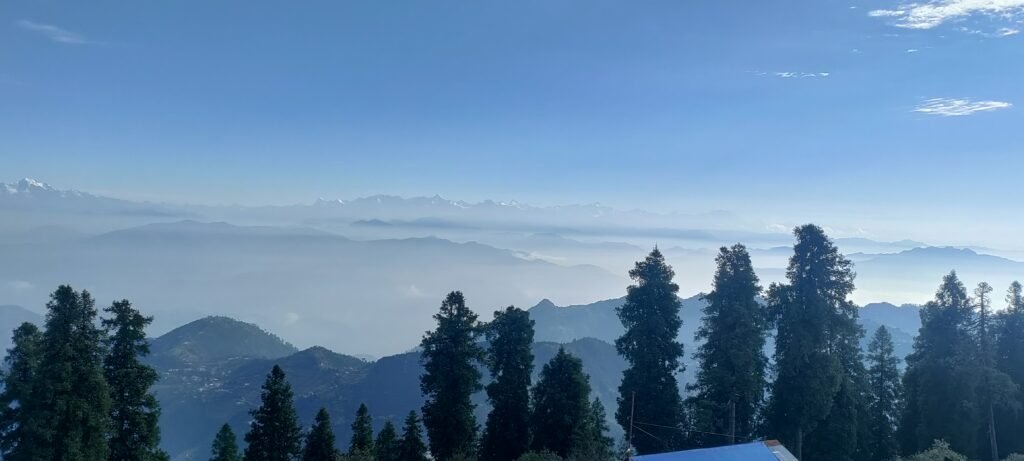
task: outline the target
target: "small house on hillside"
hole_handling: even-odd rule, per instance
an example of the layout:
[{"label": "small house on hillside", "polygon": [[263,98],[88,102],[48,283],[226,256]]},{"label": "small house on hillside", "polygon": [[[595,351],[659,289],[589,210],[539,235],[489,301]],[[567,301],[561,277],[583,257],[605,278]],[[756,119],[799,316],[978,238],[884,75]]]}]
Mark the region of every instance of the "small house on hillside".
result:
[{"label": "small house on hillside", "polygon": [[685,451],[639,456],[632,457],[632,461],[799,461],[782,445],[776,441],[761,441],[751,443]]}]

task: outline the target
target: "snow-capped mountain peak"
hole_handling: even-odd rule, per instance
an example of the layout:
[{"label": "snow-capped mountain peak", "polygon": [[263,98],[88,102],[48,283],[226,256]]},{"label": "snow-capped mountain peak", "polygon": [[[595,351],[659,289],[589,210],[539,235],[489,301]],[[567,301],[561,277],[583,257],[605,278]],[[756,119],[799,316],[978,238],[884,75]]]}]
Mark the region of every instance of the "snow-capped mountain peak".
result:
[{"label": "snow-capped mountain peak", "polygon": [[30,178],[25,178],[13,183],[0,183],[0,196],[7,196],[13,199],[19,198],[24,199],[57,198],[81,198],[92,197],[91,195],[75,190],[64,190],[58,189],[44,182]]},{"label": "snow-capped mountain peak", "polygon": [[24,178],[15,183],[0,183],[0,192],[12,195],[17,194],[30,195],[34,192],[54,192],[57,190],[46,183],[29,178]]}]

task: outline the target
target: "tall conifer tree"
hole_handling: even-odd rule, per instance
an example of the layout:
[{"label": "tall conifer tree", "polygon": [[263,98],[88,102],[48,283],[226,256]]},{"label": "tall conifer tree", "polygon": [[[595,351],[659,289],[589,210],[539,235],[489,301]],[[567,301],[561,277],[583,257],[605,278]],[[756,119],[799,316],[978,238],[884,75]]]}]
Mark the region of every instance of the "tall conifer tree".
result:
[{"label": "tall conifer tree", "polygon": [[374,437],[373,422],[366,404],[360,404],[357,410],[355,418],[351,426],[352,432],[348,453],[351,455],[372,455],[374,452]]},{"label": "tall conifer tree", "polygon": [[427,461],[427,448],[424,442],[420,425],[420,419],[415,411],[410,411],[404,422],[403,433],[400,441],[399,452],[399,461]]},{"label": "tall conifer tree", "polygon": [[484,352],[477,343],[479,328],[476,315],[467,307],[462,292],[449,293],[434,318],[437,322],[437,329],[426,334],[421,343],[424,373],[421,377],[421,389],[427,400],[423,407],[424,424],[429,438],[430,451],[435,459],[446,460],[456,455],[472,454],[476,441],[477,428],[471,396],[481,388],[481,374],[476,365],[484,358]]},{"label": "tall conifer tree", "polygon": [[992,329],[992,322],[990,294],[993,290],[987,282],[981,282],[975,289],[975,302],[977,306],[977,327],[976,331],[979,363],[983,369],[979,393],[981,417],[983,427],[981,439],[988,441],[987,457],[993,461],[999,461],[997,437],[994,414],[996,381],[998,380],[994,364],[994,342],[991,337]]},{"label": "tall conifer tree", "polygon": [[537,452],[549,451],[564,458],[574,453],[577,448],[581,448],[588,435],[588,422],[591,416],[589,377],[583,372],[582,361],[560,348],[558,352],[542,369],[537,383],[533,390],[531,425],[533,434],[531,449]]},{"label": "tall conifer tree", "polygon": [[[813,225],[804,225],[795,229],[796,243],[787,271],[787,285],[773,284],[768,293],[769,311],[776,324],[775,379],[766,414],[767,432],[793,449],[801,460],[818,461],[812,450],[804,457],[803,444],[805,437],[827,420],[837,399],[848,405],[847,413],[855,411],[858,389],[853,377],[847,376],[847,369],[853,367],[849,343],[856,340],[856,307],[846,299],[854,289],[852,263],[841,254],[821,228]],[[824,432],[835,438],[844,437],[836,432],[847,432],[857,424],[848,420],[846,415],[839,415],[829,422]]]},{"label": "tall conifer tree", "polygon": [[261,406],[251,412],[252,420],[249,432],[245,436],[247,446],[244,452],[244,461],[291,461],[301,455],[302,434],[293,402],[293,392],[282,369],[275,364],[262,387]]},{"label": "tall conifer tree", "polygon": [[932,301],[928,302],[920,311],[922,325],[914,344],[914,350],[907,358],[907,368],[904,378],[906,402],[899,430],[901,449],[906,456],[925,450],[936,440],[946,440],[956,452],[975,454],[979,422],[976,397],[982,368],[979,364],[973,333],[975,323],[971,300],[955,271],[945,276]]},{"label": "tall conifer tree", "polygon": [[229,425],[225,423],[218,431],[212,444],[210,461],[241,461],[241,457],[237,443],[236,436]]},{"label": "tall conifer tree", "polygon": [[103,370],[103,332],[97,325],[95,303],[88,291],[77,292],[69,286],[61,285],[50,297],[43,341],[43,351],[36,390],[39,400],[38,413],[47,424],[46,431],[49,435],[49,443],[41,459],[85,461],[107,461],[110,430],[110,396]]},{"label": "tall conifer tree", "polygon": [[302,454],[302,461],[335,461],[339,454],[336,446],[335,439],[329,414],[325,408],[320,408],[315,417],[313,425],[310,431],[306,436]]},{"label": "tall conifer tree", "polygon": [[111,317],[101,321],[107,332],[108,353],[104,362],[105,377],[110,389],[112,432],[109,442],[110,452],[109,461],[152,461],[166,459],[168,455],[159,448],[160,436],[159,421],[160,409],[158,401],[149,389],[160,379],[157,372],[150,366],[141,362],[140,358],[147,356],[151,352],[144,329],[152,322],[152,317],[145,317],[126,300],[115,302],[105,310]]},{"label": "tall conifer tree", "polygon": [[702,297],[706,303],[702,323],[695,336],[697,341],[703,343],[696,354],[699,367],[695,383],[688,387],[693,394],[688,403],[691,424],[697,432],[691,433],[690,443],[697,446],[713,446],[731,443],[734,439],[723,434],[734,435],[737,440],[748,440],[754,436],[759,413],[764,401],[767,361],[763,351],[767,333],[765,313],[758,300],[761,290],[745,246],[737,244],[730,248],[722,247],[716,259],[717,267],[713,282],[713,290]]},{"label": "tall conifer tree", "polygon": [[871,431],[869,449],[866,454],[869,461],[889,461],[898,457],[899,446],[895,433],[901,412],[902,386],[899,368],[899,360],[894,353],[894,346],[891,335],[886,327],[881,326],[876,331],[869,345],[867,359],[869,364],[868,377],[871,392],[870,401],[870,419]]},{"label": "tall conifer tree", "polygon": [[400,444],[395,426],[388,419],[378,434],[375,443],[376,461],[400,461]]},{"label": "tall conifer tree", "polygon": [[982,370],[978,393],[978,405],[980,422],[978,456],[983,459],[1000,460],[1000,446],[995,414],[997,408],[1015,408],[1018,387],[1007,374],[1001,371],[996,365],[997,321],[989,294],[993,291],[989,283],[981,282],[975,290],[976,319],[975,340],[979,355],[977,361]]},{"label": "tall conifer tree", "polygon": [[10,461],[34,461],[42,459],[41,454],[49,442],[45,431],[47,423],[41,419],[35,392],[42,353],[42,334],[36,325],[26,322],[13,331],[12,347],[7,350],[3,369],[0,373],[3,390],[0,394],[0,458]]},{"label": "tall conifer tree", "polygon": [[514,461],[529,449],[530,388],[534,357],[531,350],[534,336],[533,322],[526,311],[513,307],[509,307],[504,310],[495,312],[494,320],[486,327],[486,335],[490,344],[487,361],[493,381],[485,388],[492,408],[487,418],[481,442],[481,458],[493,461]]},{"label": "tall conifer tree", "polygon": [[681,361],[684,351],[677,338],[682,324],[680,316],[681,304],[677,296],[679,286],[673,282],[674,272],[656,247],[643,261],[638,261],[629,274],[635,283],[628,287],[625,303],[616,310],[625,330],[624,335],[616,340],[616,349],[628,362],[619,390],[616,421],[629,433],[631,419],[651,424],[632,441],[639,454],[655,453],[672,449],[678,445],[679,431],[682,427],[682,408],[676,376],[683,368]]},{"label": "tall conifer tree", "polygon": [[1006,404],[998,409],[998,431],[1001,450],[1006,453],[1024,453],[1024,437],[1019,436],[1024,433],[1024,382],[1024,295],[1021,284],[1015,281],[1011,285],[1006,295],[1007,307],[996,319],[996,336],[997,342],[995,354],[995,367],[1017,386],[1017,391]]}]

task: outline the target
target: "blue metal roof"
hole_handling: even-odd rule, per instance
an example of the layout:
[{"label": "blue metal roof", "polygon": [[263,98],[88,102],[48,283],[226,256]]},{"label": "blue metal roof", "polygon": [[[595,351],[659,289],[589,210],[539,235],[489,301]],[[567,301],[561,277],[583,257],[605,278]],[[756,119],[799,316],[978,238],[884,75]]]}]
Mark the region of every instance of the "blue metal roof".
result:
[{"label": "blue metal roof", "polygon": [[632,457],[634,461],[779,461],[778,457],[762,442],[684,451]]}]

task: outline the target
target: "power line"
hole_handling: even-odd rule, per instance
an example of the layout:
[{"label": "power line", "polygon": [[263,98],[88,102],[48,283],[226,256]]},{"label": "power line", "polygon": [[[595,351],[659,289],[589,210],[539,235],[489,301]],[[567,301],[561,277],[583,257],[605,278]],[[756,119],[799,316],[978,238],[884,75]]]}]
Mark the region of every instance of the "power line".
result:
[{"label": "power line", "polygon": [[[726,437],[732,437],[732,434],[727,434],[712,432],[702,431],[691,429],[686,429],[675,427],[643,422],[634,422],[633,424],[674,430],[689,433],[693,433]],[[744,441],[752,441],[757,440],[756,438],[745,438]],[[640,428],[635,428],[648,434],[647,432]]]}]

